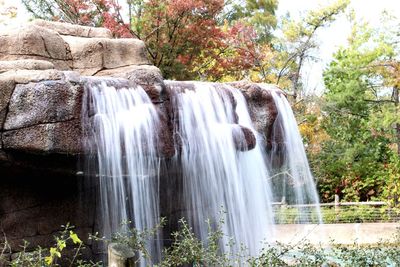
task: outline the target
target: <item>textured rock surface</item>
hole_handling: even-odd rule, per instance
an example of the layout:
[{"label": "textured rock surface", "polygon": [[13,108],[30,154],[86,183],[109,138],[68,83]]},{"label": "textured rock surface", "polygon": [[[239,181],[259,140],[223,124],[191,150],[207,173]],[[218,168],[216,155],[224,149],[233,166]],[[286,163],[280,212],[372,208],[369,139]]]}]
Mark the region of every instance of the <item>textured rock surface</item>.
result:
[{"label": "textured rock surface", "polygon": [[[0,34],[0,73],[12,69],[46,69],[55,68],[59,70],[76,70],[85,75],[93,75],[101,70],[112,69],[134,65],[144,65],[149,64],[143,42],[136,39],[113,39],[110,30],[103,28],[96,28],[74,25],[66,23],[44,21],[42,20],[36,20],[25,25],[4,30]],[[19,60],[40,60],[36,62],[29,61],[25,64]],[[1,61],[11,61],[7,63],[2,63]],[[47,64],[42,61],[47,61]]]},{"label": "textured rock surface", "polygon": [[6,30],[0,32],[0,60],[10,60],[33,59],[47,60],[51,62],[59,69],[66,70],[70,69],[71,57],[68,46],[57,32],[35,25],[27,24],[26,25]]},{"label": "textured rock surface", "polygon": [[14,80],[16,84],[24,84],[32,82],[37,82],[47,80],[61,80],[65,78],[65,76],[63,72],[56,70],[11,70],[0,74],[0,78],[6,80]]},{"label": "textured rock surface", "polygon": [[43,81],[35,83],[22,84],[18,84],[15,88],[9,104],[7,120],[4,125],[4,130],[9,130],[27,127],[39,124],[61,122],[75,119],[79,119],[81,107],[81,102],[83,90],[79,85],[71,85],[68,81],[63,80],[59,81]]},{"label": "textured rock surface", "polygon": [[77,154],[82,153],[81,142],[81,125],[80,120],[71,120],[71,121],[51,123],[39,124],[24,128],[14,130],[4,131],[2,136],[3,148],[7,150],[15,150],[27,152],[42,153],[46,153]]},{"label": "textured rock surface", "polygon": [[155,103],[160,100],[160,96],[162,91],[165,87],[164,81],[160,71],[157,67],[149,65],[135,65],[133,66],[123,67],[119,68],[106,70],[98,72],[95,76],[107,76],[124,78],[129,80],[133,82],[138,85],[142,86],[148,94],[151,99]]},{"label": "textured rock surface", "polygon": [[111,69],[133,65],[137,65],[150,64],[146,56],[144,44],[142,41],[135,39],[118,39],[96,38],[83,38],[71,36],[63,36],[63,38],[68,44],[71,50],[73,62],[73,69],[78,71],[83,75],[94,75],[99,71],[105,69]]},{"label": "textured rock surface", "polygon": [[0,75],[0,130],[3,130],[3,126],[6,118],[9,102],[15,86],[15,82],[14,79],[2,78]]},{"label": "textured rock surface", "polygon": [[3,149],[31,152],[44,153],[80,153],[81,149],[80,110],[82,105],[81,101],[83,92],[82,86],[67,79],[73,76],[71,72],[67,77],[62,71],[52,70],[19,70],[17,71],[10,71],[0,75],[0,97],[1,143]]},{"label": "textured rock surface", "polygon": [[40,70],[53,69],[55,68],[54,64],[48,61],[40,60],[26,59],[28,60],[22,60],[4,61],[0,61],[0,73],[5,72],[11,70]]},{"label": "textured rock surface", "polygon": [[271,139],[272,132],[273,128],[273,124],[277,115],[277,110],[270,92],[273,90],[279,93],[283,93],[280,89],[272,85],[260,84],[245,82],[228,83],[241,90],[247,102],[250,115],[254,125],[255,129],[262,135],[268,146]]},{"label": "textured rock surface", "polygon": [[35,25],[56,31],[58,33],[61,35],[67,35],[83,37],[92,38],[94,37],[99,38],[112,38],[111,31],[105,28],[98,28],[76,25],[67,23],[57,22],[51,22],[39,19],[32,21],[32,25]]},{"label": "textured rock surface", "polygon": [[[88,238],[88,233],[94,233],[95,217],[95,213],[93,208],[95,205],[94,188],[84,185],[83,181],[78,180],[83,178],[74,175],[55,172],[56,166],[52,166],[53,159],[45,157],[36,157],[37,162],[44,161],[49,167],[44,171],[33,171],[21,165],[3,166],[0,163],[1,180],[0,201],[0,219],[2,232],[6,234],[0,236],[0,243],[4,242],[4,237],[6,237],[13,254],[22,250],[23,240],[29,241],[27,251],[38,246],[45,247],[54,246],[54,236],[58,231],[62,230],[61,225],[65,225],[68,222],[76,227],[74,231],[78,233],[79,237],[89,246],[88,252],[90,253],[91,242]],[[65,159],[57,158],[58,164],[62,163],[67,164]],[[80,204],[83,200],[85,205]]]}]

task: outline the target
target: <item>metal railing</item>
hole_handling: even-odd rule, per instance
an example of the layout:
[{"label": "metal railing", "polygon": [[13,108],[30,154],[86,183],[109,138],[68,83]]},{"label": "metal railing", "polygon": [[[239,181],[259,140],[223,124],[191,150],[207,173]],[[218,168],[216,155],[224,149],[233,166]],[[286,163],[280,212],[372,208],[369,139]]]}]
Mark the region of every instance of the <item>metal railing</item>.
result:
[{"label": "metal railing", "polygon": [[391,206],[386,202],[380,201],[358,202],[339,202],[337,198],[336,201],[332,203],[311,204],[293,205],[288,205],[284,203],[277,202],[273,203],[273,207],[275,223],[280,224],[311,223],[319,223],[321,218],[323,223],[355,223],[378,222],[400,222],[400,206]]}]

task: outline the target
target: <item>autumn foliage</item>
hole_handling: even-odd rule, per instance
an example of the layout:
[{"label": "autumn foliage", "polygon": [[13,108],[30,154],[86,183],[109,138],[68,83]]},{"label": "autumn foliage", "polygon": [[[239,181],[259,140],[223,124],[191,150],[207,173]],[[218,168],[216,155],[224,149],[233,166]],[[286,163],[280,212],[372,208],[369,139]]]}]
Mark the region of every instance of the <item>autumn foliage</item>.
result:
[{"label": "autumn foliage", "polygon": [[[45,0],[23,0],[26,7],[36,16],[44,19],[62,21],[91,26],[101,26],[110,29],[116,38],[138,38],[145,42],[149,58],[153,64],[161,69],[165,78],[185,80],[190,79],[224,80],[235,79],[242,79],[261,62],[265,59],[266,51],[270,51],[268,42],[256,42],[259,38],[255,26],[249,22],[249,15],[244,15],[243,10],[233,10],[238,14],[232,18],[227,15],[226,1],[222,0],[136,0],[128,1],[128,6],[121,7],[114,0],[57,0],[53,1]],[[271,13],[276,7],[275,1],[272,1]]]}]

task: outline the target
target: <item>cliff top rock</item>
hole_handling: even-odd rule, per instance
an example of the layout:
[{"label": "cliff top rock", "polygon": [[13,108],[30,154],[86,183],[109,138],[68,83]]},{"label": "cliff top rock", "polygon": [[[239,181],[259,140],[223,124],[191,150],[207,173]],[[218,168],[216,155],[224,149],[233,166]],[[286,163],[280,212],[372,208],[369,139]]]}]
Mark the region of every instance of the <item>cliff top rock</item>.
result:
[{"label": "cliff top rock", "polygon": [[[81,110],[85,86],[102,83],[118,88],[141,86],[148,94],[159,113],[161,125],[158,134],[161,141],[160,156],[172,157],[175,152],[173,136],[173,112],[171,108],[171,89],[176,93],[191,87],[191,82],[170,82],[166,85],[159,69],[149,64],[143,42],[136,39],[113,39],[109,30],[102,28],[94,28],[63,23],[36,20],[30,23],[0,32],[0,154],[5,151],[9,153],[14,151],[26,153],[75,155],[83,152],[82,143]],[[257,129],[268,140],[276,112],[268,90],[278,90],[274,87],[265,90],[256,84],[245,82],[230,83],[241,90],[249,104],[250,113]],[[242,145],[237,141],[239,150],[252,149],[255,144],[255,139],[250,130],[241,128],[240,134],[245,134],[247,144]]]},{"label": "cliff top rock", "polygon": [[35,20],[30,23],[6,29],[0,33],[0,73],[12,69],[47,69],[54,68],[60,70],[75,70],[79,72],[83,75],[94,75],[100,71],[112,69],[116,70],[123,67],[138,65],[148,65],[149,62],[146,56],[145,47],[143,42],[137,39],[113,39],[111,32],[107,29],[90,27],[58,22],[52,22],[41,20]]}]

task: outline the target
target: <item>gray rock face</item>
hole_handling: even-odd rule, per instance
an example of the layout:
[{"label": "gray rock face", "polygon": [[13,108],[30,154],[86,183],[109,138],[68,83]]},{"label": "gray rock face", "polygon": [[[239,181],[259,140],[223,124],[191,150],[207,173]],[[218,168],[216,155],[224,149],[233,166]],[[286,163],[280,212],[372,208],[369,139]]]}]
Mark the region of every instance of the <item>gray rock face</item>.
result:
[{"label": "gray rock face", "polygon": [[15,82],[14,79],[7,79],[0,77],[0,130],[3,130],[3,128],[7,113],[7,110],[11,96],[15,86]]},{"label": "gray rock face", "polygon": [[[57,22],[51,22],[40,20],[36,20],[31,23],[18,27],[8,29],[0,33],[0,69],[0,73],[12,69],[46,69],[55,68],[59,70],[75,70],[84,75],[92,75],[102,70],[112,69],[135,65],[144,65],[149,64],[146,54],[144,43],[136,39],[113,39],[110,31],[106,29],[81,26]],[[15,62],[2,63],[1,61],[13,61]],[[22,60],[31,60],[28,62],[19,62]],[[46,64],[42,61],[49,62]]]},{"label": "gray rock face", "polygon": [[2,148],[11,150],[40,153],[77,153],[81,152],[81,135],[80,116],[82,103],[81,102],[83,91],[81,85],[69,81],[66,77],[63,72],[55,70],[46,70],[42,71],[36,70],[30,71],[25,70],[21,71],[10,71],[0,75],[0,99],[1,139]]},{"label": "gray rock face", "polygon": [[22,151],[32,153],[46,153],[74,154],[76,155],[82,152],[81,141],[82,136],[81,131],[81,125],[80,120],[75,119],[70,121],[51,123],[39,124],[28,127],[3,132],[2,140],[4,149]]},{"label": "gray rock face", "polygon": [[47,80],[61,80],[65,78],[65,76],[63,72],[56,70],[11,70],[0,74],[0,78],[4,80],[12,80],[17,84],[26,84],[32,82],[37,82]]},{"label": "gray rock face", "polygon": [[4,130],[10,130],[27,127],[39,124],[62,122],[74,119],[79,119],[81,105],[81,101],[83,90],[77,85],[73,85],[64,80],[65,81],[42,81],[37,83],[19,84],[15,87],[12,97],[10,100],[8,115],[4,126]]},{"label": "gray rock face", "polygon": [[[92,75],[101,71],[118,73],[123,69],[129,69],[129,73],[138,72],[138,66],[143,66],[141,80],[143,84],[147,82],[147,87],[155,92],[154,100],[161,90],[162,78],[158,71],[157,84],[154,79],[144,82],[155,70],[150,67],[147,75],[145,65],[150,63],[147,59],[143,42],[135,39],[113,39],[111,32],[107,29],[81,26],[64,23],[37,20],[21,26],[8,29],[0,33],[0,148],[6,151],[20,151],[32,153],[44,153],[79,154],[83,152],[81,145],[82,134],[80,122],[84,85],[87,81],[81,74]],[[123,79],[125,84],[129,86],[140,80],[132,80]],[[0,151],[3,159],[7,161],[9,152]]]}]

